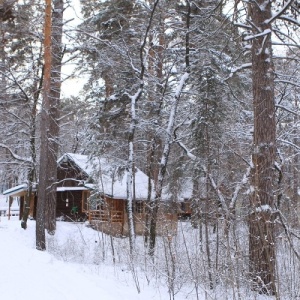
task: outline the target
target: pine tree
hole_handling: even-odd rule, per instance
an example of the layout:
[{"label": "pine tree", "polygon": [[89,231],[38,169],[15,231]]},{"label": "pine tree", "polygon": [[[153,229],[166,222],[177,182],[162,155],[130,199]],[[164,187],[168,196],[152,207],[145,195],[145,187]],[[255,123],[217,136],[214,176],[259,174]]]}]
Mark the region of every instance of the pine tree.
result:
[{"label": "pine tree", "polygon": [[52,44],[51,40],[52,30],[52,5],[51,0],[46,0],[45,17],[44,46],[44,82],[43,99],[41,115],[41,137],[40,160],[40,167],[38,191],[38,196],[36,226],[36,249],[43,251],[46,249],[45,232],[45,213],[48,185],[49,179],[48,165],[49,145],[50,113],[51,101],[50,97],[51,89],[51,67],[52,57],[51,48]]},{"label": "pine tree", "polygon": [[[249,256],[250,271],[255,287],[259,292],[274,295],[276,292],[275,275],[275,264],[276,260],[275,253],[274,226],[274,192],[276,176],[275,169],[276,145],[276,131],[275,112],[274,89],[274,67],[272,57],[271,32],[272,28],[271,23],[267,21],[272,17],[271,8],[271,2],[259,1],[251,6],[250,16],[252,21],[252,72],[254,121],[254,152],[252,157],[253,167],[252,180],[253,192],[251,198],[251,210],[249,225],[250,236],[249,237]],[[264,5],[264,10],[260,10],[260,5]]]}]

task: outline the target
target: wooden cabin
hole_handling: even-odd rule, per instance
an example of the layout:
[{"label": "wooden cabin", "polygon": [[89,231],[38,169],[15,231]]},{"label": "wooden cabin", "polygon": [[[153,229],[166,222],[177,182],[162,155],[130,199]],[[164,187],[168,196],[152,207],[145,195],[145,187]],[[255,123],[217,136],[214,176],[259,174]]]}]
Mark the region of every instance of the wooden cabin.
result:
[{"label": "wooden cabin", "polygon": [[[71,186],[81,189],[81,206],[78,213],[86,215],[91,226],[103,232],[117,236],[127,236],[129,232],[128,225],[127,202],[127,174],[124,161],[120,160],[105,158],[88,160],[88,156],[68,153],[59,159],[58,164],[58,181],[61,183],[58,189]],[[134,186],[133,195],[135,195],[133,203],[133,208],[135,229],[136,235],[143,235],[146,230],[148,187],[148,176],[136,168],[134,176]],[[163,201],[159,210],[159,220],[157,230],[158,235],[172,235],[176,233],[178,217],[176,208],[169,201]],[[80,196],[75,196],[75,191],[68,190],[66,194],[62,198],[57,200],[57,207],[61,207],[67,202],[63,199],[69,199],[68,203],[74,203],[79,206]],[[70,196],[74,198],[71,202]],[[58,197],[60,196],[58,191]]]},{"label": "wooden cabin", "polygon": [[[91,226],[96,229],[115,236],[127,236],[129,232],[128,227],[127,200],[127,174],[124,161],[115,159],[104,158],[89,160],[87,156],[78,154],[66,153],[58,160],[57,171],[57,198],[56,215],[59,220],[70,221],[83,221],[88,220]],[[134,188],[132,192],[134,196],[133,207],[135,229],[136,235],[143,235],[146,231],[148,199],[148,176],[136,168],[134,176]],[[177,223],[178,219],[177,210],[177,206],[170,201],[162,201],[159,210],[159,214],[157,228],[157,235],[174,235],[177,230]],[[24,205],[24,200],[28,193],[27,184],[24,184],[17,187],[4,191],[5,195],[12,197],[21,197],[20,218],[22,218],[22,213]],[[30,216],[35,218],[37,198],[35,189],[30,202]]]},{"label": "wooden cabin", "polygon": [[[58,160],[57,175],[57,199],[56,214],[58,219],[66,221],[85,221],[87,218],[87,213],[83,206],[83,200],[88,197],[90,193],[89,189],[83,184],[89,180],[89,175],[85,169],[84,165],[80,163],[80,157],[77,155],[65,154]],[[88,157],[84,156],[84,158],[86,162]],[[75,161],[75,155],[78,158]]]}]

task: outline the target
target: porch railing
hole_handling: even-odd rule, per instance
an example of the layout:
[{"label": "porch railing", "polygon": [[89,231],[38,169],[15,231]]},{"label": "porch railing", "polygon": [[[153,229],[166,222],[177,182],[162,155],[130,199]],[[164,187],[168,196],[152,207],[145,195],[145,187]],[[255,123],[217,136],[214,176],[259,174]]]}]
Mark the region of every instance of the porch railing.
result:
[{"label": "porch railing", "polygon": [[123,222],[124,217],[124,213],[122,211],[114,210],[109,210],[111,211],[105,210],[90,210],[89,212],[88,210],[89,221],[95,221],[110,222],[114,223],[119,222]]}]

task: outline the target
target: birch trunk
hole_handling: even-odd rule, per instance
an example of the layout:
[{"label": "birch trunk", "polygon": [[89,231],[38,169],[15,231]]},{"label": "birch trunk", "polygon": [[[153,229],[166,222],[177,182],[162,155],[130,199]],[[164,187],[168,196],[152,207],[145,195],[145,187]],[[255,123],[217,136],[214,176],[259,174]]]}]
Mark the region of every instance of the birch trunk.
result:
[{"label": "birch trunk", "polygon": [[128,159],[127,168],[127,207],[128,217],[129,235],[130,253],[132,254],[134,253],[135,245],[135,232],[133,214],[133,181],[134,159],[134,148],[133,146],[134,136],[136,125],[136,116],[135,112],[136,108],[136,97],[134,96],[132,97],[131,98],[131,119],[130,130],[128,140],[129,155]]}]

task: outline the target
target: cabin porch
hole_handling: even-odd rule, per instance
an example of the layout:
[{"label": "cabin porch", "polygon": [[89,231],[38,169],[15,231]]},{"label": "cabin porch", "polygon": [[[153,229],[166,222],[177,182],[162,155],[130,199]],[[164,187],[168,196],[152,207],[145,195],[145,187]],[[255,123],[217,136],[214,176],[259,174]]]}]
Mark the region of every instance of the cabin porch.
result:
[{"label": "cabin porch", "polygon": [[[128,215],[127,213],[126,200],[105,198],[102,204],[96,209],[88,211],[88,219],[92,227],[107,234],[119,237],[129,235]],[[163,236],[175,235],[177,231],[177,225],[178,219],[177,214],[169,211],[167,207],[161,207],[159,211],[157,227],[157,234]],[[133,211],[135,231],[136,235],[145,235],[147,226],[146,201],[134,201],[134,211]]]}]

